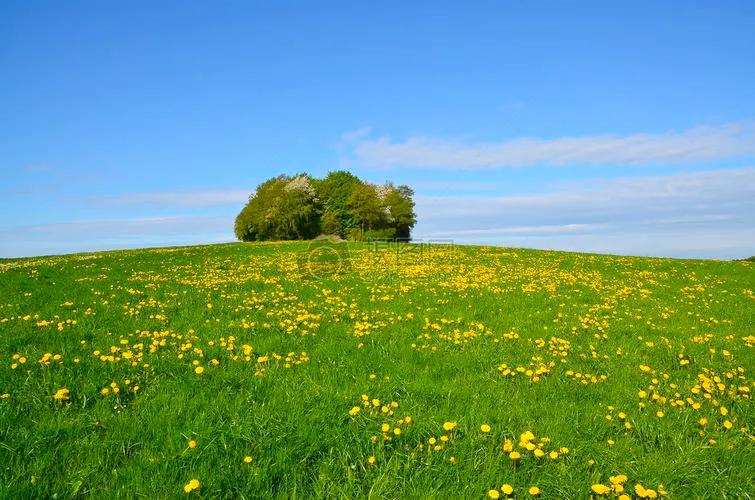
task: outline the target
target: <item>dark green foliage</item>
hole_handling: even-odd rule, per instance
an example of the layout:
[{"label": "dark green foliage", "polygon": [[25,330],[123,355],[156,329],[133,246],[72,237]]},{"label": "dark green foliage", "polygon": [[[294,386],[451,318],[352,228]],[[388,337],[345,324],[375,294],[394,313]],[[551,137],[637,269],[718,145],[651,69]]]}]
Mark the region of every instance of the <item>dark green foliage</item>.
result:
[{"label": "dark green foliage", "polygon": [[414,212],[414,208],[415,204],[412,198],[414,194],[413,190],[405,185],[400,185],[395,189],[388,192],[385,199],[385,204],[388,208],[389,216],[396,230],[396,237],[403,238],[409,238],[411,229],[416,224],[416,216]]},{"label": "dark green foliage", "polygon": [[375,188],[366,184],[362,184],[357,186],[353,189],[350,197],[348,203],[349,210],[352,215],[363,231],[371,229],[385,224],[385,216],[380,199]]},{"label": "dark green foliage", "polygon": [[280,176],[268,180],[261,184],[237,217],[235,223],[235,233],[238,239],[245,241],[283,240],[308,239],[318,235],[320,209],[315,192],[307,175],[303,174],[295,177]]},{"label": "dark green foliage", "polygon": [[395,187],[390,183],[380,186],[372,185],[345,171],[330,172],[322,181],[305,174],[294,176],[279,176],[268,180],[261,184],[238,215],[235,222],[235,234],[240,241],[311,239],[319,233],[331,234],[355,240],[382,238],[409,238],[411,229],[416,222],[412,190],[406,185]]},{"label": "dark green foliage", "polygon": [[348,203],[354,189],[363,183],[359,178],[346,171],[335,171],[328,174],[323,180],[316,183],[317,194],[323,202],[322,232],[328,234],[337,234],[344,239],[350,230],[358,226],[349,209]]}]

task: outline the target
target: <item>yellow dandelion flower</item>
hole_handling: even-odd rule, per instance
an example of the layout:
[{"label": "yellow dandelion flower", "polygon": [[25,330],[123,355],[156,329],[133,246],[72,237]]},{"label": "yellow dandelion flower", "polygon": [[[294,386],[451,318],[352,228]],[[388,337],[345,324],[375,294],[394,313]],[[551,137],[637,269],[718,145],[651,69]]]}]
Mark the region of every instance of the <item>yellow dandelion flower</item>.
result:
[{"label": "yellow dandelion flower", "polygon": [[69,389],[65,388],[62,388],[57,390],[55,394],[53,396],[54,399],[58,401],[68,400],[69,398]]},{"label": "yellow dandelion flower", "polygon": [[604,495],[611,491],[611,488],[605,485],[599,483],[597,484],[593,484],[591,488],[594,493],[598,495]]},{"label": "yellow dandelion flower", "polygon": [[448,421],[443,424],[443,429],[446,431],[451,431],[457,427],[457,423],[455,422]]},{"label": "yellow dandelion flower", "polygon": [[184,487],[184,492],[189,493],[194,490],[199,489],[200,485],[199,481],[195,479],[191,479]]},{"label": "yellow dandelion flower", "polygon": [[525,444],[535,439],[535,435],[530,431],[526,431],[526,432],[521,434],[520,437],[520,443],[524,443]]}]

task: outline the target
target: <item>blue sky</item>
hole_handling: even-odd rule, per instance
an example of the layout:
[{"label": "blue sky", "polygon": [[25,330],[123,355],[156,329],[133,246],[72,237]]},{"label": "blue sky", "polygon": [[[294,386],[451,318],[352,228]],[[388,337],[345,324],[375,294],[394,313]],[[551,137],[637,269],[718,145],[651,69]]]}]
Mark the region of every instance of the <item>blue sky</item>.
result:
[{"label": "blue sky", "polygon": [[316,176],[344,167],[368,180],[406,182],[415,188],[419,222],[413,234],[418,238],[626,254],[716,258],[746,257],[755,250],[755,2],[480,2],[406,2],[361,4],[357,2],[5,2],[0,10],[0,256],[22,256],[104,249],[230,241],[234,216],[257,184],[275,174],[307,171]]}]

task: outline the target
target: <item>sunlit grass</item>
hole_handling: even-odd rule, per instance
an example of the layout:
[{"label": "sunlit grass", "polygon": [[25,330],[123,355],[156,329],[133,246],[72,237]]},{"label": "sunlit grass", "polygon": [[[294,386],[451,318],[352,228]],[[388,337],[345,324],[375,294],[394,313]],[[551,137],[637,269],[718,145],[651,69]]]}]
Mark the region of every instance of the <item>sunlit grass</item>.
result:
[{"label": "sunlit grass", "polygon": [[308,256],[308,243],[226,245],[102,253],[0,262],[0,496],[12,498],[67,497],[280,497],[465,498],[504,497],[583,498],[592,496],[737,498],[755,494],[752,392],[755,274],[752,263],[630,258],[500,248],[343,245]]}]

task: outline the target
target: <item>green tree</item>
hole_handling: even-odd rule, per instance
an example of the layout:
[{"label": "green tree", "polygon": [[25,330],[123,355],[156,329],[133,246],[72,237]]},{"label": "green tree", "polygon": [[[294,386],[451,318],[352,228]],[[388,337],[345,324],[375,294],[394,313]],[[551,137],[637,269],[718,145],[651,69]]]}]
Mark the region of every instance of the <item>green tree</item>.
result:
[{"label": "green tree", "polygon": [[351,213],[349,206],[349,201],[354,189],[363,183],[360,179],[347,171],[330,172],[323,180],[314,184],[319,198],[323,206],[322,231],[328,234],[336,234],[343,238],[347,236],[350,230],[359,225]]},{"label": "green tree", "polygon": [[322,232],[358,239],[371,235],[377,237],[409,237],[411,229],[416,222],[412,190],[407,185],[395,187],[391,184],[377,186],[365,183],[351,173],[344,171],[330,172],[322,181],[303,174],[291,177],[282,175],[261,183],[235,219],[234,231],[238,239],[246,241],[309,239]]},{"label": "green tree", "polygon": [[283,187],[289,178],[283,176],[279,176],[270,179],[260,184],[250,197],[248,202],[237,217],[235,223],[235,231],[237,238],[243,241],[261,241],[270,239],[274,237],[274,222],[277,212],[276,204],[278,197],[282,195]]},{"label": "green tree", "polygon": [[278,176],[260,184],[245,206],[236,218],[235,231],[237,238],[244,241],[261,241],[273,239],[282,240],[311,238],[317,235],[319,228],[319,206],[314,189],[305,174],[294,177]]},{"label": "green tree", "polygon": [[415,204],[412,198],[414,194],[413,190],[405,185],[401,185],[396,188],[390,189],[386,195],[384,200],[384,204],[387,210],[391,224],[395,229],[397,238],[409,238],[411,230],[416,223],[416,215],[414,211]]},{"label": "green tree", "polygon": [[298,181],[303,177],[298,177],[286,184],[276,206],[278,213],[276,219],[278,239],[309,239],[317,236],[319,229],[319,207],[313,190],[307,188],[306,183]]},{"label": "green tree", "polygon": [[348,205],[351,214],[360,226],[362,232],[368,231],[379,228],[384,220],[385,215],[382,204],[375,187],[369,184],[362,183],[354,188],[349,199]]}]

